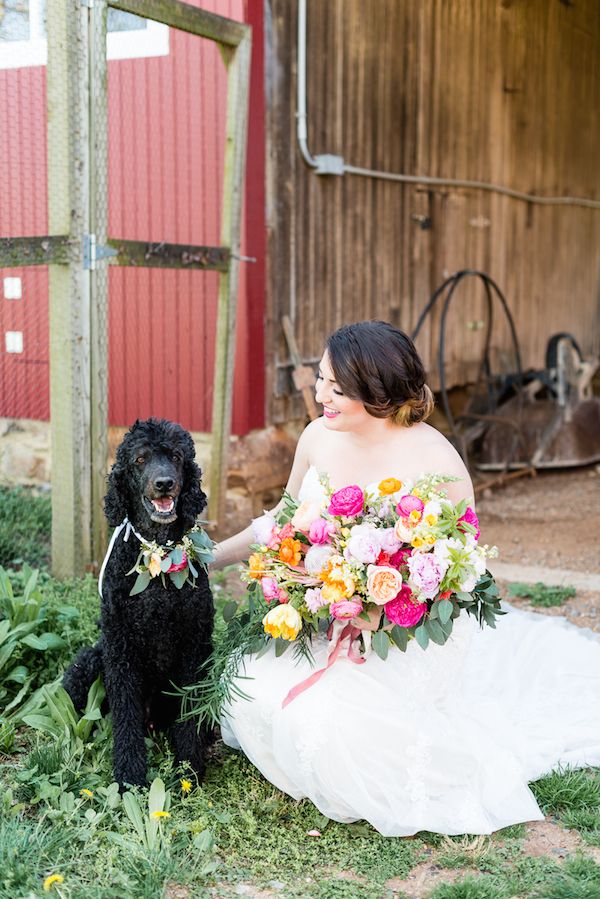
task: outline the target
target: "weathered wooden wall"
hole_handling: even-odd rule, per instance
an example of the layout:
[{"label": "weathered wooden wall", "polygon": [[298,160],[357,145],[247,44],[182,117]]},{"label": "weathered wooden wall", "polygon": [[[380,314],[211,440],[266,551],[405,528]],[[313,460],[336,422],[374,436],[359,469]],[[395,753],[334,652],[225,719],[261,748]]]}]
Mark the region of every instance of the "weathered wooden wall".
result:
[{"label": "weathered wooden wall", "polygon": [[[488,181],[541,195],[577,195],[600,199],[600,5],[597,0],[480,0],[327,0],[308,0],[308,142],[311,154],[338,153],[351,165],[394,172]],[[563,329],[574,333],[586,353],[599,352],[600,210],[569,206],[541,206],[477,190],[438,188],[433,190],[353,175],[319,177],[303,163],[296,143],[296,0],[266,0],[267,174],[270,275],[267,332],[271,419],[291,418],[302,407],[286,396],[288,356],[280,325],[282,314],[291,314],[304,360],[319,358],[324,336],[344,322],[374,317],[386,318],[410,332],[431,293],[447,275],[461,268],[480,268],[490,274],[505,292],[516,323],[526,366],[541,366],[548,336]],[[451,317],[447,355],[449,383],[462,383],[472,377],[481,349],[483,331],[472,326],[484,317],[481,288],[465,288],[457,298]],[[438,332],[435,318],[417,340],[434,382]],[[499,324],[494,330],[493,344],[499,364],[512,368],[507,329]]]}]

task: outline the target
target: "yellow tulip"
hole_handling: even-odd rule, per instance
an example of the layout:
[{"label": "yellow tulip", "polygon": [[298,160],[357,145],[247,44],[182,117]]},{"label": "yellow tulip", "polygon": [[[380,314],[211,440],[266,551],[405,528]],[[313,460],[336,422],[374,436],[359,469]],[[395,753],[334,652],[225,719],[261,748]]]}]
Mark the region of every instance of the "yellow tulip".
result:
[{"label": "yellow tulip", "polygon": [[302,627],[302,619],[298,611],[292,606],[288,604],[282,604],[268,611],[263,620],[264,631],[274,638],[280,637],[286,640],[291,641],[295,640]]}]

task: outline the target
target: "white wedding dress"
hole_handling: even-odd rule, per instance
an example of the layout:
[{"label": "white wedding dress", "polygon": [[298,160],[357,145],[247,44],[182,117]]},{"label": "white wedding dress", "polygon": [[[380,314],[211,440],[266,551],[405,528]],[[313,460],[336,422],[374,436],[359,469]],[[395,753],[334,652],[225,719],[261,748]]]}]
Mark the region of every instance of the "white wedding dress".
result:
[{"label": "white wedding dress", "polygon": [[600,766],[600,635],[571,625],[567,620],[504,607],[509,613],[498,619],[497,629],[483,628],[463,612],[446,646],[430,645],[425,652],[412,640],[404,654],[394,647],[384,662],[372,652],[361,666],[342,654],[318,681],[281,708],[288,691],[326,664],[329,648],[325,637],[314,641],[314,666],[294,657],[293,647],[276,660],[273,648],[260,658],[247,656],[240,686],[253,700],[236,699],[223,712],[221,726],[225,744],[241,749],[269,781],[296,800],[307,796],[325,816],[344,823],[364,818],[385,836],[406,836],[424,830],[447,834],[487,834],[512,824],[544,818],[527,783],[559,766]]}]

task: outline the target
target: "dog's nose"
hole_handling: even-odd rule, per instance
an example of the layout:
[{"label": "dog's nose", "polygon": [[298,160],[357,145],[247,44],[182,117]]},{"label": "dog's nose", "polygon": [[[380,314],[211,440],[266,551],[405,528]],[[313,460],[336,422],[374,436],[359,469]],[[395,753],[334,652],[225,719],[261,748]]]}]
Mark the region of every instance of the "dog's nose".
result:
[{"label": "dog's nose", "polygon": [[170,477],[161,477],[155,479],[155,487],[157,490],[165,493],[171,491],[174,485],[174,480]]}]

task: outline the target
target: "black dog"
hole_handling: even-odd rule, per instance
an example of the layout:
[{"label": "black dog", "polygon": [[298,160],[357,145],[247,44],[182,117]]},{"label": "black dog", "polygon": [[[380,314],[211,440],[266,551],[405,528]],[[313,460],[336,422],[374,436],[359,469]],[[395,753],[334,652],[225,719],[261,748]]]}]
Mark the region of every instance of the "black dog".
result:
[{"label": "black dog", "polygon": [[153,418],[135,423],[122,441],[108,479],[108,492],[103,503],[110,526],[120,526],[126,517],[134,531],[125,526],[118,534],[106,560],[101,585],[101,638],[96,646],[82,649],[62,680],[77,709],[84,709],[90,685],[102,672],[113,723],[115,780],[120,784],[143,785],[146,781],[145,729],[150,724],[158,729],[169,728],[176,763],[189,762],[200,778],[203,774],[209,736],[190,719],[180,723],[181,700],[167,693],[195,682],[212,648],[213,606],[207,575],[199,563],[195,587],[186,582],[179,590],[169,577],[154,576],[142,592],[130,596],[137,574],[129,574],[142,550],[137,535],[163,546],[169,541],[180,542],[206,504],[191,436],[177,424]]}]

